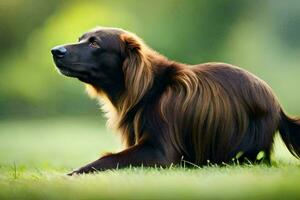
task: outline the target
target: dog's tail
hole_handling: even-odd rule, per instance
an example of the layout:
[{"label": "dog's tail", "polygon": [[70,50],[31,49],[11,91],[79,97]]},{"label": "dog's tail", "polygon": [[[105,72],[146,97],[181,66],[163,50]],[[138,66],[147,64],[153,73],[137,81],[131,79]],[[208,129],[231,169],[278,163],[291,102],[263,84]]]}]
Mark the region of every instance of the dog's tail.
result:
[{"label": "dog's tail", "polygon": [[289,151],[296,157],[299,159],[300,159],[300,119],[298,119],[292,118],[288,116],[281,110],[281,118],[279,124],[279,131],[282,138]]}]

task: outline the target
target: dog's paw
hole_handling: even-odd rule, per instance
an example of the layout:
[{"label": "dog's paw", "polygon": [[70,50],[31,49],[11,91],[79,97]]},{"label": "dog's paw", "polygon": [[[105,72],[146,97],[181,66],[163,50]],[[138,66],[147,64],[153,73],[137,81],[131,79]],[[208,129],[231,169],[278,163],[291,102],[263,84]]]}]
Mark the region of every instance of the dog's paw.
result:
[{"label": "dog's paw", "polygon": [[74,170],[76,171],[71,172],[65,175],[72,176],[80,174],[78,171],[78,170]]},{"label": "dog's paw", "polygon": [[74,170],[73,172],[66,174],[69,176],[71,176],[83,174],[94,173],[98,171],[98,170],[93,167],[83,167],[77,170]]}]

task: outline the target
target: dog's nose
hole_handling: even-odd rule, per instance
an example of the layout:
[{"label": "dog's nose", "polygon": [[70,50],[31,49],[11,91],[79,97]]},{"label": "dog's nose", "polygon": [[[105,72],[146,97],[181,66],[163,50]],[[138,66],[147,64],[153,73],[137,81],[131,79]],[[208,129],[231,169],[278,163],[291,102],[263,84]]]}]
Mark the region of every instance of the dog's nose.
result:
[{"label": "dog's nose", "polygon": [[67,52],[67,49],[65,47],[61,46],[57,46],[53,48],[52,47],[51,52],[53,55],[54,56],[61,58],[65,56]]}]

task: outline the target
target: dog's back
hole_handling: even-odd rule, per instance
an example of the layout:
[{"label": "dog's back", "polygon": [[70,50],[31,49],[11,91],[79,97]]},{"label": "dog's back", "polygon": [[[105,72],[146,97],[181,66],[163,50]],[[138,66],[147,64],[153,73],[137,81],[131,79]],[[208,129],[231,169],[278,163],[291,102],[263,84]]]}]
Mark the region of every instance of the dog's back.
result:
[{"label": "dog's back", "polygon": [[200,165],[207,164],[208,161],[214,163],[230,162],[231,158],[239,154],[240,160],[246,158],[253,161],[260,151],[264,151],[265,155],[269,155],[273,141],[274,134],[278,128],[280,116],[280,107],[269,86],[264,82],[255,76],[244,70],[224,63],[207,63],[187,68],[179,69],[175,77],[176,81],[170,87],[162,97],[161,103],[166,104],[174,104],[174,107],[166,106],[160,106],[168,110],[163,110],[163,114],[166,118],[168,124],[174,124],[168,132],[177,133],[170,136],[176,148],[184,154],[187,159]]}]

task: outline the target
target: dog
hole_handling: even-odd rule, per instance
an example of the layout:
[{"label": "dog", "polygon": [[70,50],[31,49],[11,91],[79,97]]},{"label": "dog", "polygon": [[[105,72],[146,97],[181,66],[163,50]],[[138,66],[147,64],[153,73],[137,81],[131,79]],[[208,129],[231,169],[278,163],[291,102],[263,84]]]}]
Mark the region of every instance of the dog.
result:
[{"label": "dog", "polygon": [[246,161],[257,163],[257,156],[261,151],[265,162],[270,162],[270,155],[275,133],[278,129],[282,138],[291,153],[299,159],[300,153],[300,120],[287,116],[281,107],[271,89],[265,82],[249,72],[238,67],[224,63],[207,63],[195,65],[188,65],[169,60],[149,47],[136,35],[122,29],[101,27],[92,30],[82,35],[77,43],[58,46],[51,50],[57,68],[63,75],[76,78],[86,84],[90,95],[99,99],[102,103],[102,107],[108,119],[108,126],[115,129],[121,136],[126,148],[120,152],[106,155],[97,160],[70,173],[69,175],[87,173],[134,166],[152,167],[157,166],[165,167],[175,164],[180,164],[183,160],[193,165],[202,166],[212,163],[219,165],[236,162],[242,163]]}]

